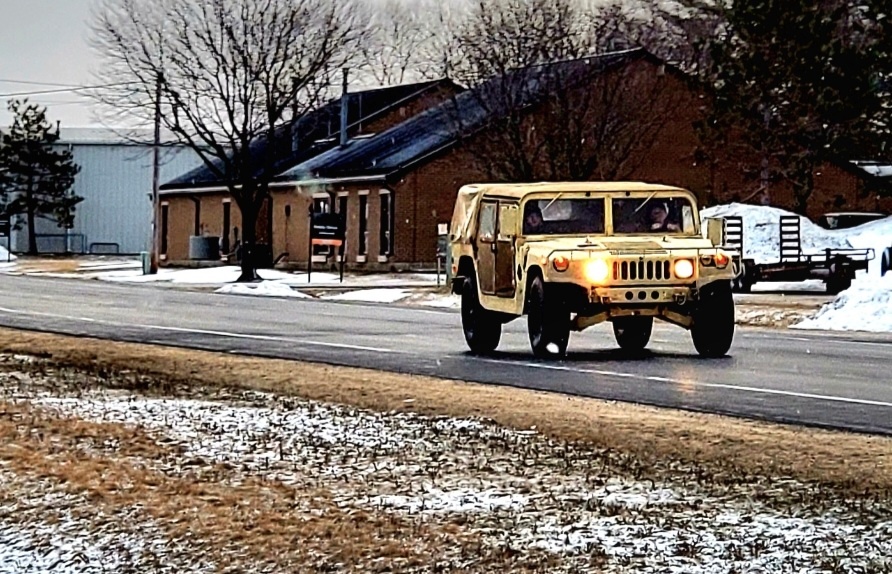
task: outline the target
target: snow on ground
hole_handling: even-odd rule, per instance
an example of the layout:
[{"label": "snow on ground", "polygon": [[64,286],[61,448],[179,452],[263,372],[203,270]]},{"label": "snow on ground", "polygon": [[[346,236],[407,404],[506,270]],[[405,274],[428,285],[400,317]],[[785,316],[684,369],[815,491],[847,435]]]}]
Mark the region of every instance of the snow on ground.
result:
[{"label": "snow on ground", "polygon": [[383,288],[375,288],[347,292],[334,295],[322,295],[320,299],[340,301],[354,301],[384,303],[393,303],[409,297],[411,293],[408,289]]},{"label": "snow on ground", "polygon": [[311,296],[293,289],[286,284],[277,282],[267,281],[255,284],[248,284],[242,283],[228,284],[216,290],[215,293],[239,295],[278,297],[301,298],[311,298]]},{"label": "snow on ground", "polygon": [[892,332],[892,272],[883,277],[865,277],[856,279],[850,288],[842,292],[831,302],[824,306],[810,318],[791,326],[796,329],[847,331]]},{"label": "snow on ground", "polygon": [[5,265],[9,263],[15,262],[18,258],[16,256],[11,254],[4,246],[0,246],[0,265]]},{"label": "snow on ground", "polygon": [[[203,558],[194,561],[187,558],[190,540],[172,541],[137,508],[129,508],[110,517],[85,498],[51,490],[39,481],[31,481],[13,503],[0,505],[0,574],[43,574],[48,572],[70,574],[131,571],[134,564],[153,564],[153,572],[173,574],[187,568],[191,572],[216,572],[220,569]],[[14,474],[0,467],[0,484],[9,487],[19,480]],[[88,517],[75,510],[93,507]],[[51,509],[51,515],[47,516],[47,509]]]},{"label": "snow on ground", "polygon": [[[174,459],[135,461],[176,473],[193,472],[195,461],[229,465],[236,472],[301,488],[323,484],[342,508],[367,512],[393,512],[423,521],[446,520],[480,536],[488,547],[524,553],[536,548],[555,554],[554,571],[577,571],[590,567],[593,553],[605,556],[604,572],[684,572],[692,574],[737,571],[769,572],[818,571],[836,563],[835,571],[867,571],[870,560],[892,554],[892,522],[858,514],[859,505],[828,501],[819,508],[809,506],[800,495],[809,488],[794,482],[759,485],[747,483],[712,488],[692,480],[653,483],[620,474],[602,454],[548,440],[533,431],[514,431],[476,420],[425,417],[417,414],[369,412],[254,392],[176,399],[149,398],[125,392],[77,389],[62,397],[58,387],[30,388],[23,378],[0,379],[0,394],[93,422],[138,425],[167,445],[178,445]],[[28,525],[12,525],[0,539],[0,572],[12,572],[7,565],[34,539]],[[87,555],[82,568],[67,572],[87,572],[113,555]],[[150,528],[139,543],[151,548],[153,534]],[[62,527],[46,533],[64,539]]]}]

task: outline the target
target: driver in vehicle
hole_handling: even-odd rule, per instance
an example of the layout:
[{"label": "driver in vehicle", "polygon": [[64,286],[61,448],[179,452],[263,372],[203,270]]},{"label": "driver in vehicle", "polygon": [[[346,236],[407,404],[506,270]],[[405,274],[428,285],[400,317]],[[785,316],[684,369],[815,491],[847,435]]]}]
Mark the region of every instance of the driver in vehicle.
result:
[{"label": "driver in vehicle", "polygon": [[652,205],[648,213],[646,231],[680,231],[680,226],[669,221],[667,206],[663,203],[659,202]]},{"label": "driver in vehicle", "polygon": [[540,209],[535,202],[531,202],[526,205],[524,224],[524,234],[535,234],[542,231],[544,220]]}]

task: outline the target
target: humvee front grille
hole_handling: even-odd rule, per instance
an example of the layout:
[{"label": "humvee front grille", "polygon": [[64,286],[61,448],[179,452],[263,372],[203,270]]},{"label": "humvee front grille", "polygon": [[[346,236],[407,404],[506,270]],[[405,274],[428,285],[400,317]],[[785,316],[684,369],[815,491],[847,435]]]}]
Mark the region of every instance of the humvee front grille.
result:
[{"label": "humvee front grille", "polygon": [[641,280],[671,280],[671,266],[669,260],[648,260],[646,261],[615,261],[613,267],[613,279],[618,281]]}]

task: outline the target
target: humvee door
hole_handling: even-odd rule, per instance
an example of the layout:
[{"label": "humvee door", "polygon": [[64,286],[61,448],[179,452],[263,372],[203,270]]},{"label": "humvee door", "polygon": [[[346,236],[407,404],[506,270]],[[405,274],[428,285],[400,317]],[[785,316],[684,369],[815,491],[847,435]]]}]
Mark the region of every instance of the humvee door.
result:
[{"label": "humvee door", "polygon": [[514,297],[516,285],[513,271],[515,258],[515,244],[518,207],[516,202],[492,199],[484,199],[480,204],[478,230],[476,242],[477,252],[477,269],[479,285],[483,294],[504,297]]}]

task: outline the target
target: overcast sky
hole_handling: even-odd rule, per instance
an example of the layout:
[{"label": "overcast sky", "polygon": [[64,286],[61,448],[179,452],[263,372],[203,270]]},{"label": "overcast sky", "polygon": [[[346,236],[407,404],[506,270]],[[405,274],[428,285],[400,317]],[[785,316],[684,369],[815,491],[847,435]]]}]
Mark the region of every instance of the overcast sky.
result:
[{"label": "overcast sky", "polygon": [[[20,92],[53,89],[45,86],[12,83],[8,80],[84,85],[92,83],[91,71],[95,68],[96,58],[88,42],[90,8],[95,0],[0,0],[0,125],[7,126],[11,119],[6,110],[7,95]],[[83,99],[70,94],[32,95],[32,100],[47,106],[49,119],[60,120],[63,126],[76,127],[98,124]]]}]

